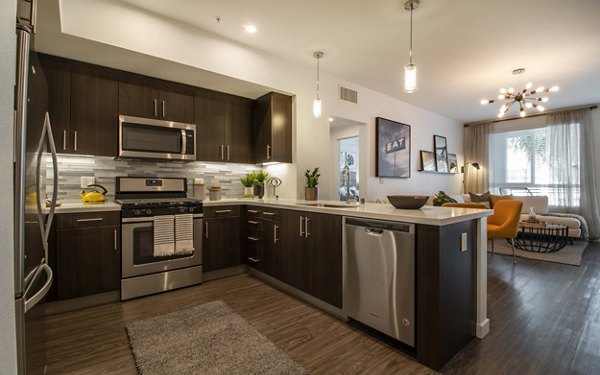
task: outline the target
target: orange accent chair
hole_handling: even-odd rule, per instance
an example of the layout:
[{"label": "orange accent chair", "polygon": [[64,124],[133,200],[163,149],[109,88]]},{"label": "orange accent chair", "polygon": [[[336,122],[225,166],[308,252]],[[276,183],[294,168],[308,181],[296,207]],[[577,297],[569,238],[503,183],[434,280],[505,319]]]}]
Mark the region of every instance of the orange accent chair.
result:
[{"label": "orange accent chair", "polygon": [[469,208],[488,209],[485,205],[477,203],[445,203],[441,205],[443,206],[441,207],[452,207],[465,208]]},{"label": "orange accent chair", "polygon": [[[514,245],[514,238],[516,238],[518,231],[518,226],[520,219],[523,202],[516,200],[500,200],[493,206],[494,214],[488,217],[487,222],[487,232],[488,240],[499,239],[510,239],[513,255],[513,261],[516,265],[516,259]],[[494,254],[493,240],[492,243],[492,257]]]}]

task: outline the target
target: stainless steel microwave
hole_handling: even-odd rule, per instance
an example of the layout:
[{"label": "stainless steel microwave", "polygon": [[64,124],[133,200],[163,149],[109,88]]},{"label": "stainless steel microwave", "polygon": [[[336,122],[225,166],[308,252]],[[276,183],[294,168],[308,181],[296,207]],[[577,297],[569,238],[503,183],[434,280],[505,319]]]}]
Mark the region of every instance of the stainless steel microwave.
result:
[{"label": "stainless steel microwave", "polygon": [[119,152],[118,157],[126,159],[135,158],[139,158],[158,159],[176,161],[194,161],[196,158],[196,125],[176,122],[121,115],[119,117]]}]

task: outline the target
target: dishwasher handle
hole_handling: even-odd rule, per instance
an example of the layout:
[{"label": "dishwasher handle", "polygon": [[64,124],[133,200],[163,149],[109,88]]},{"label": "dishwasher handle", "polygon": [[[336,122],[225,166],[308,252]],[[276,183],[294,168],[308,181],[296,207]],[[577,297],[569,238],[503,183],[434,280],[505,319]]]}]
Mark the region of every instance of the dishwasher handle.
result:
[{"label": "dishwasher handle", "polygon": [[355,218],[346,218],[345,224],[360,227],[364,227],[367,231],[376,232],[391,231],[400,232],[404,232],[410,234],[415,234],[415,224],[410,223],[387,221],[376,220]]},{"label": "dishwasher handle", "polygon": [[383,233],[383,229],[371,228],[365,227],[365,230],[367,234],[374,236],[381,236]]}]

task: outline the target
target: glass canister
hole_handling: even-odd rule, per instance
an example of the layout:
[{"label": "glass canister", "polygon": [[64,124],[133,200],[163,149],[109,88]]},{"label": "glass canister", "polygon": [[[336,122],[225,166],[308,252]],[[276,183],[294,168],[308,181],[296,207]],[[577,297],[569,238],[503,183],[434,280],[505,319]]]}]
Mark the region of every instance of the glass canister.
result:
[{"label": "glass canister", "polygon": [[202,178],[194,178],[193,183],[193,197],[194,199],[203,200],[205,199],[205,188],[204,179]]},{"label": "glass canister", "polygon": [[221,187],[219,186],[212,186],[210,187],[209,188],[209,199],[212,201],[221,199]]}]

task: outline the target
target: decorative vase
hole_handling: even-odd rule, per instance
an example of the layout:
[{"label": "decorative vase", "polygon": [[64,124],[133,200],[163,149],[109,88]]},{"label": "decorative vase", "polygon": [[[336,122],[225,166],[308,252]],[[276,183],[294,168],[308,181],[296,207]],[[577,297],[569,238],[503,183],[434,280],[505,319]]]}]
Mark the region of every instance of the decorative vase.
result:
[{"label": "decorative vase", "polygon": [[244,196],[252,196],[254,195],[254,191],[252,186],[248,187],[244,187]]},{"label": "decorative vase", "polygon": [[264,184],[260,184],[258,185],[254,185],[253,190],[254,196],[256,196],[261,199],[263,198],[264,194]]},{"label": "decorative vase", "polygon": [[305,187],[305,200],[310,201],[315,201],[319,199],[319,192],[318,187]]}]

